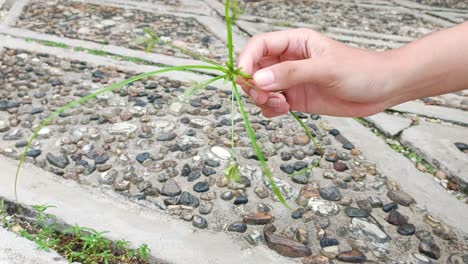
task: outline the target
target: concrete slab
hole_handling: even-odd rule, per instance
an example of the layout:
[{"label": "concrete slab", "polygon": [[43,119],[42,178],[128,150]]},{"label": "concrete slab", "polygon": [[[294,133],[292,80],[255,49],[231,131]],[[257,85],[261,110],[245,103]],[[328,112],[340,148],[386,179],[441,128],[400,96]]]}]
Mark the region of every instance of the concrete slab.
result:
[{"label": "concrete slab", "polygon": [[[193,228],[190,223],[180,221],[171,218],[167,215],[132,202],[125,198],[112,196],[90,187],[82,186],[75,182],[65,180],[30,164],[24,165],[19,182],[19,196],[20,202],[30,205],[47,203],[57,206],[57,208],[51,208],[50,212],[69,224],[78,224],[100,230],[110,230],[109,239],[125,239],[131,241],[133,245],[147,243],[155,256],[170,263],[208,263],[212,264],[265,263],[297,263],[297,261],[280,256],[263,245],[246,249],[241,246],[244,242],[229,234]],[[13,185],[17,162],[0,156],[0,167],[3,171],[0,175],[0,193],[10,199],[14,199]]]},{"label": "concrete slab", "polygon": [[380,113],[375,115],[364,118],[373,124],[377,128],[386,135],[392,137],[396,135],[405,129],[411,126],[412,121],[409,119],[400,116],[392,115],[385,113]]},{"label": "concrete slab", "polygon": [[440,106],[430,105],[425,105],[424,103],[415,101],[411,101],[406,103],[395,106],[390,109],[400,112],[412,113],[427,117],[433,118],[437,118],[442,120],[451,122],[463,125],[468,127],[468,112],[463,110],[448,108]]},{"label": "concrete slab", "polygon": [[336,128],[343,132],[351,142],[374,160],[380,172],[392,180],[398,181],[404,190],[414,197],[417,203],[428,209],[432,213],[447,223],[468,234],[468,204],[461,202],[451,195],[429,176],[417,170],[412,162],[405,157],[392,150],[382,139],[377,137],[366,128],[351,118],[327,117],[323,117],[324,120],[328,121]]},{"label": "concrete slab", "polygon": [[65,264],[70,263],[63,258],[57,253],[52,251],[48,252],[41,250],[37,250],[37,245],[33,242],[21,237],[0,227],[0,264]]},{"label": "concrete slab", "polygon": [[465,184],[468,184],[468,155],[463,153],[454,146],[454,142],[468,142],[468,128],[453,125],[451,126],[437,124],[433,124],[426,122],[422,122],[420,125],[404,130],[401,136],[401,141],[404,145],[408,145],[412,148],[426,160],[437,165],[450,176]]}]

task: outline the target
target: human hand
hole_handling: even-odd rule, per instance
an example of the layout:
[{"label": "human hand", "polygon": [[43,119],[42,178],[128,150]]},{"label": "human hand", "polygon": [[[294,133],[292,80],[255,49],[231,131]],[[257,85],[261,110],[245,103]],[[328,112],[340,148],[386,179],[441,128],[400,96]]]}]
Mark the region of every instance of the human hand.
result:
[{"label": "human hand", "polygon": [[293,29],[288,31],[273,32],[254,36],[248,43],[239,57],[238,65],[243,71],[252,75],[251,85],[246,85],[244,80],[237,80],[243,89],[261,109],[264,116],[271,117],[285,114],[290,110],[338,116],[366,116],[380,112],[390,106],[390,85],[388,85],[389,70],[385,62],[392,56],[382,52],[372,52],[350,47],[309,29]]}]

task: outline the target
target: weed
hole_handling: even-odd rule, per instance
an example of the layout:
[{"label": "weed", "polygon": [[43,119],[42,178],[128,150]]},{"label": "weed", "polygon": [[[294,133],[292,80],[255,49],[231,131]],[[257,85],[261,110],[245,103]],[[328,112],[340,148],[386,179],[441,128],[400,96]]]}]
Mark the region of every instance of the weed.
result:
[{"label": "weed", "polygon": [[[99,95],[113,90],[136,81],[158,74],[174,71],[201,70],[211,70],[219,73],[219,76],[213,78],[205,82],[197,84],[186,92],[184,97],[187,98],[214,82],[223,79],[226,83],[230,84],[232,90],[231,101],[231,163],[226,171],[231,180],[238,179],[237,162],[235,158],[234,151],[235,144],[234,139],[234,114],[236,102],[238,110],[241,115],[253,149],[261,165],[263,172],[269,183],[273,192],[284,206],[288,207],[273,178],[271,171],[257,142],[254,131],[249,120],[240,94],[236,82],[239,79],[250,85],[251,85],[247,80],[252,79],[251,76],[235,66],[232,33],[232,22],[242,14],[242,9],[240,5],[237,1],[229,0],[225,0],[225,21],[227,36],[227,44],[229,61],[223,64],[213,61],[193,52],[168,42],[162,41],[156,33],[149,28],[145,29],[145,33],[149,36],[140,42],[146,46],[146,50],[150,51],[157,45],[166,45],[178,50],[187,55],[191,56],[209,64],[210,65],[192,65],[168,67],[160,70],[144,73],[133,77],[97,91],[74,101],[59,108],[40,123],[28,142],[20,159],[15,177],[15,196],[18,200],[17,192],[18,178],[21,166],[23,163],[27,152],[30,148],[32,141],[36,138],[39,131],[62,113],[72,108],[95,98]],[[308,129],[292,111],[291,114],[306,132],[317,149],[319,148],[312,135]],[[108,55],[105,51],[87,50],[82,50],[96,55]],[[91,242],[87,240],[87,248]],[[313,167],[318,166],[318,164],[314,164]]]},{"label": "weed", "polygon": [[10,224],[7,219],[6,214],[6,210],[4,202],[4,199],[2,199],[0,205],[0,209],[2,216],[2,220],[4,228],[8,229],[6,230],[10,229]]}]

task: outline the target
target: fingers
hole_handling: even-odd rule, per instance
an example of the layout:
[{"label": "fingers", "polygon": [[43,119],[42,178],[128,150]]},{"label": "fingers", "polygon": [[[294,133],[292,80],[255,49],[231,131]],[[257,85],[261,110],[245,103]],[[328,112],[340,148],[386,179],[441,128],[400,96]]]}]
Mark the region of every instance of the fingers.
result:
[{"label": "fingers", "polygon": [[283,94],[279,93],[273,93],[265,104],[261,106],[262,113],[265,117],[269,118],[278,116],[283,115],[288,113],[290,109],[290,106],[286,100],[286,99]]},{"label": "fingers", "polygon": [[308,60],[288,61],[276,64],[258,71],[254,74],[253,79],[255,86],[264,91],[273,92],[286,90],[291,87],[302,84],[309,84],[317,82],[321,77],[321,72],[317,59],[306,59]]},{"label": "fingers", "polygon": [[305,29],[292,29],[292,30],[273,32],[258,35],[251,38],[239,57],[238,67],[242,68],[244,71],[250,74],[253,73],[253,69],[263,57],[279,57],[282,55],[292,53],[293,57],[298,57],[295,59],[305,59],[303,56],[305,53],[307,41],[306,42],[307,37],[304,33]]}]

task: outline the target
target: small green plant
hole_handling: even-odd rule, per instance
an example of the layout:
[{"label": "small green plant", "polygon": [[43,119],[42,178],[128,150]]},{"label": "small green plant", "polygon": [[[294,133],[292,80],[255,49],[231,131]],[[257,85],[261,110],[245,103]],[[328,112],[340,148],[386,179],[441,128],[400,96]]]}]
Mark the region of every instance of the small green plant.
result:
[{"label": "small green plant", "polygon": [[6,215],[7,215],[5,206],[4,201],[4,199],[2,199],[0,205],[0,210],[2,215],[2,219],[3,225],[7,230],[10,229],[10,224],[7,219]]},{"label": "small green plant", "polygon": [[[200,71],[207,70],[217,72],[220,74],[207,81],[195,85],[186,91],[183,97],[186,99],[194,94],[198,91],[219,80],[223,80],[232,87],[231,104],[231,162],[226,171],[228,177],[232,180],[239,180],[238,165],[234,153],[235,144],[234,137],[234,114],[237,102],[237,108],[241,115],[253,149],[260,163],[262,170],[270,185],[273,192],[282,204],[288,207],[285,200],[277,186],[273,178],[272,173],[259,146],[253,129],[247,115],[236,81],[241,79],[245,84],[254,88],[249,81],[252,77],[235,66],[233,45],[232,28],[233,21],[243,13],[240,4],[236,1],[225,0],[225,20],[227,36],[227,44],[229,60],[223,64],[213,61],[193,52],[166,41],[162,41],[154,31],[149,28],[145,29],[148,38],[143,39],[140,43],[145,45],[147,52],[151,50],[157,45],[165,45],[178,50],[185,54],[200,60],[209,65],[190,65],[169,67],[158,70],[137,75],[133,77],[97,91],[76,100],[59,108],[40,123],[29,140],[20,159],[17,169],[14,186],[16,200],[17,198],[17,188],[20,169],[24,161],[26,154],[39,131],[62,113],[70,109],[95,98],[100,95],[114,90],[130,83],[155,75],[173,71]],[[316,147],[322,152],[314,138],[305,124],[291,111],[291,114],[299,123]],[[306,169],[309,170],[319,165],[319,162]],[[103,55],[99,51],[97,55]]]},{"label": "small green plant", "polygon": [[[101,231],[76,225],[62,231],[56,231],[56,223],[45,223],[46,218],[54,218],[54,216],[45,213],[46,209],[53,207],[49,205],[38,205],[33,207],[37,213],[35,221],[28,220],[24,220],[20,217],[12,218],[14,222],[21,226],[18,232],[21,236],[36,243],[38,249],[47,251],[54,250],[71,262],[78,262],[86,264],[105,263],[113,264],[130,263],[148,263],[151,251],[147,244],[143,244],[135,249],[130,249],[130,242],[125,240],[121,240],[114,242],[104,237],[108,232],[106,231]],[[2,214],[5,212],[3,199],[1,204]],[[6,220],[6,215],[2,217]]]}]

